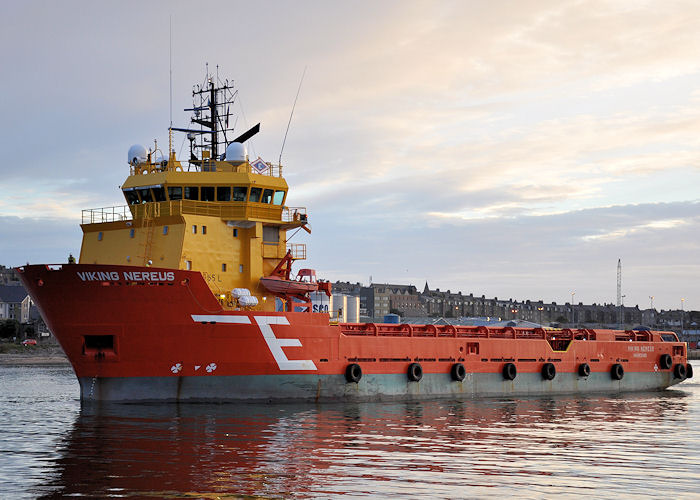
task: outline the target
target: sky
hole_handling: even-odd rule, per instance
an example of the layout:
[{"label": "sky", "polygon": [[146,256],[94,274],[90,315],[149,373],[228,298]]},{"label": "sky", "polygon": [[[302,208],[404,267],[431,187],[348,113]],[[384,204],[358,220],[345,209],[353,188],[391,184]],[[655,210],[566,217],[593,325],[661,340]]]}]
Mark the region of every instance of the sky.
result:
[{"label": "sky", "polygon": [[[297,87],[304,76],[281,162],[290,188],[287,205],[308,207],[313,235],[296,234],[290,242],[307,243],[309,258],[301,267],[315,267],[320,277],[334,281],[412,284],[490,297],[568,302],[616,303],[617,261],[622,259],[624,304],[662,309],[700,310],[700,4],[692,1],[538,1],[206,2],[208,11],[189,2],[59,2],[30,0],[4,3],[0,24],[0,93],[4,119],[0,125],[3,160],[0,171],[0,265],[65,262],[69,253],[79,254],[81,209],[124,205],[119,188],[128,175],[127,150],[134,143],[166,147],[170,110],[170,26],[172,22],[173,125],[188,125],[192,85],[202,81],[207,69],[233,81],[239,91],[239,131],[261,121],[261,131],[248,145],[249,155],[277,163]],[[175,151],[186,155],[183,136],[175,136]]]}]

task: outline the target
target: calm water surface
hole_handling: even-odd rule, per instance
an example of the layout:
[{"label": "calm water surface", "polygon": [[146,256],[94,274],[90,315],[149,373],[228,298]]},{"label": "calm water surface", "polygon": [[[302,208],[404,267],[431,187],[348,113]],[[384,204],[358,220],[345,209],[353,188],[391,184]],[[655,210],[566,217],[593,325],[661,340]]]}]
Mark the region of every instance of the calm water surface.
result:
[{"label": "calm water surface", "polygon": [[[155,498],[282,497],[292,496],[322,498],[344,494],[353,497],[433,497],[442,498],[591,496],[608,498],[657,497],[700,498],[700,376],[664,392],[627,395],[409,403],[383,403],[320,405],[114,405],[80,408],[78,383],[69,367],[0,367],[0,498],[122,497]],[[700,373],[700,363],[694,361],[695,373]]]}]

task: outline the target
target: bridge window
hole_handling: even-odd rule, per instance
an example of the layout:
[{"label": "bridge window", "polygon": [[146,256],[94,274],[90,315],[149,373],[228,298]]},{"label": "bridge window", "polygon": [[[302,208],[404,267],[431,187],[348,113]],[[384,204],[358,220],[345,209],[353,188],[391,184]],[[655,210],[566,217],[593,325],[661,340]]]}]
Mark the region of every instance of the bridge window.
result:
[{"label": "bridge window", "polygon": [[133,228],[131,229],[130,230],[130,238],[134,238],[135,234],[135,229]]},{"label": "bridge window", "polygon": [[261,202],[267,204],[271,203],[273,194],[273,190],[269,189],[265,189],[263,193],[262,199]]},{"label": "bridge window", "polygon": [[139,199],[138,194],[135,190],[131,189],[129,190],[124,190],[124,195],[129,205],[139,204],[140,200]]},{"label": "bridge window", "polygon": [[165,225],[164,227],[163,225],[163,235],[167,235],[169,231],[169,226]]},{"label": "bridge window", "polygon": [[192,225],[192,232],[193,234],[197,234],[197,227],[196,225]]},{"label": "bridge window", "polygon": [[98,241],[101,241],[103,238],[103,232],[98,232],[98,236],[97,237]]},{"label": "bridge window", "polygon": [[247,187],[237,186],[233,188],[233,201],[241,201],[245,202],[247,198]]},{"label": "bridge window", "polygon": [[233,237],[238,237],[238,230],[239,229],[235,228],[233,230]]},{"label": "bridge window", "polygon": [[262,188],[252,187],[250,191],[250,196],[249,201],[252,202],[260,202],[260,200],[262,193]]},{"label": "bridge window", "polygon": [[217,201],[224,201],[226,202],[231,201],[231,188],[227,186],[225,187],[217,187]]},{"label": "bridge window", "polygon": [[170,186],[172,187],[168,187],[168,196],[171,201],[174,201],[183,199],[183,191],[182,187],[178,186]]},{"label": "bridge window", "polygon": [[222,263],[222,272],[226,272],[227,268],[227,267],[226,263]]},{"label": "bridge window", "polygon": [[189,200],[198,200],[199,198],[199,187],[197,186],[185,186],[184,189],[184,199]]},{"label": "bridge window", "polygon": [[156,187],[152,189],[155,201],[158,202],[166,201],[165,190],[163,187]]},{"label": "bridge window", "polygon": [[138,192],[141,199],[142,203],[152,202],[153,200],[151,192],[149,188],[143,188],[141,189],[137,189]]},{"label": "bridge window", "polygon": [[201,201],[215,201],[215,188],[212,186],[203,186],[201,189]]},{"label": "bridge window", "polygon": [[282,205],[283,203],[284,198],[285,194],[285,191],[281,190],[276,190],[273,199],[273,204],[276,205]]}]

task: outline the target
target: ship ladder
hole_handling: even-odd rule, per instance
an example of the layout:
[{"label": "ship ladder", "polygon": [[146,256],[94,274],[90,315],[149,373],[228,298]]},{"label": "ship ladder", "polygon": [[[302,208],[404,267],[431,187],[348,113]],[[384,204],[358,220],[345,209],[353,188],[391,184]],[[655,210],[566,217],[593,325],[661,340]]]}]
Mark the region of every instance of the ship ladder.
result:
[{"label": "ship ladder", "polygon": [[143,227],[146,233],[144,242],[143,261],[143,265],[145,266],[149,265],[149,258],[151,253],[155,226],[154,218],[157,214],[154,213],[159,206],[156,204],[146,204],[144,207]]}]

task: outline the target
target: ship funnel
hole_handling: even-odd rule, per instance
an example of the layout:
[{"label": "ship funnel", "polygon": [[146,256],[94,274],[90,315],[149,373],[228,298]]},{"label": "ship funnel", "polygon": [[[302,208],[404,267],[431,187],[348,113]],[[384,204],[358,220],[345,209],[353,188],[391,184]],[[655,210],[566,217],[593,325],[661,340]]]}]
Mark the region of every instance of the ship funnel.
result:
[{"label": "ship funnel", "polygon": [[247,151],[244,144],[237,142],[232,142],[226,147],[225,161],[229,162],[235,165],[239,165],[246,162]]},{"label": "ship funnel", "polygon": [[129,164],[135,166],[139,164],[147,161],[147,152],[145,147],[141,145],[137,144],[131,146],[128,151],[128,158],[127,160]]}]

